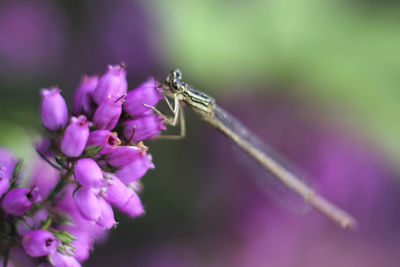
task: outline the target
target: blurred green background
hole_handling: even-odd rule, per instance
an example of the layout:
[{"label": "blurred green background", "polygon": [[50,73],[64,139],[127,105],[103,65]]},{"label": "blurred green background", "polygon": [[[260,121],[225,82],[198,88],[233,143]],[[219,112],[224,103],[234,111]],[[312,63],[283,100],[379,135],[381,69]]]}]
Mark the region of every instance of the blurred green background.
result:
[{"label": "blurred green background", "polygon": [[[271,144],[302,168],[301,156],[307,157],[307,144],[314,142],[311,133],[302,131],[303,121],[310,129],[329,128],[334,140],[338,135],[362,151],[362,156],[373,154],[389,175],[382,175],[394,185],[384,187],[379,194],[386,195],[388,188],[399,188],[396,181],[400,159],[400,104],[399,76],[400,62],[400,4],[395,1],[282,0],[260,1],[219,0],[187,1],[133,1],[128,0],[106,1],[2,1],[0,7],[0,144],[13,149],[29,163],[34,153],[31,145],[42,132],[39,115],[40,89],[59,85],[68,101],[72,101],[73,93],[83,74],[104,73],[107,64],[127,63],[129,88],[133,89],[151,74],[161,81],[171,68],[178,67],[183,71],[185,79],[199,89],[216,97],[226,109],[242,119],[261,136],[267,129],[272,135],[285,137]],[[218,162],[230,152],[220,154],[215,133],[192,114],[188,114],[188,137],[181,141],[148,143],[157,168],[145,177],[143,198],[148,215],[133,222],[119,215],[120,226],[111,235],[108,246],[100,244],[86,266],[108,266],[116,259],[120,260],[117,266],[312,266],[311,261],[295,259],[292,263],[278,260],[266,263],[262,257],[247,255],[254,261],[233,262],[234,255],[243,249],[234,234],[220,233],[231,222],[226,207],[231,201],[218,193],[206,194],[226,169],[218,170]],[[351,242],[340,231],[330,225],[317,227],[326,229],[326,243],[330,243],[335,234],[343,236],[342,243],[350,242],[348,247],[337,241],[328,252],[329,266],[336,266],[332,260],[341,246],[346,248],[371,242],[376,245],[358,251],[355,256],[339,260],[345,266],[374,266],[380,257],[365,263],[357,261],[366,251],[374,251],[391,263],[396,251],[393,245],[400,242],[385,243],[383,237],[371,241],[364,238],[368,231],[350,234]],[[398,202],[396,193],[390,191],[395,197],[379,201],[392,214]],[[356,188],[354,194],[341,205],[358,201]],[[285,217],[281,222],[301,221],[302,217]],[[384,227],[372,221],[370,229]],[[287,255],[296,255],[292,250],[283,248]],[[396,220],[391,217],[384,217],[389,224]],[[309,161],[318,162],[319,158],[314,155]],[[349,179],[363,174],[354,172]],[[315,244],[305,236],[306,244]],[[315,233],[312,227],[305,232]],[[235,182],[225,178],[224,183]],[[290,123],[300,126],[290,128]],[[310,245],[310,255],[315,246]],[[346,180],[340,186],[347,187]]]}]

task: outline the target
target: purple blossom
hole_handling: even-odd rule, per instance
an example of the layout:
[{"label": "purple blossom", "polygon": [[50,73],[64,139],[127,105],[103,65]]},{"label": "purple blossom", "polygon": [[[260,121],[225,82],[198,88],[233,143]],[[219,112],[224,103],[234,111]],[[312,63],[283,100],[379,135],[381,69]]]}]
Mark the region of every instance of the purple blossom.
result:
[{"label": "purple blossom", "polygon": [[45,230],[40,229],[29,232],[23,236],[22,243],[23,247],[28,255],[32,257],[39,257],[48,255],[56,252],[59,241],[49,232]]},{"label": "purple blossom", "polygon": [[101,77],[97,86],[92,94],[94,100],[99,106],[106,98],[111,97],[112,100],[115,100],[126,94],[127,90],[126,70],[123,65],[108,65],[108,71]]},{"label": "purple blossom", "polygon": [[9,179],[3,170],[0,170],[0,199],[8,190],[10,185],[10,181]]},{"label": "purple blossom", "polygon": [[126,186],[123,182],[114,175],[110,174],[107,174],[107,178],[108,188],[105,194],[106,196],[107,201],[118,207],[121,207],[126,205],[135,192],[131,189]]},{"label": "purple blossom", "polygon": [[121,209],[120,210],[134,218],[142,215],[146,212],[145,211],[141,201],[139,197],[135,192],[130,198],[127,204],[123,206],[117,208]]},{"label": "purple blossom", "polygon": [[55,131],[65,127],[68,121],[68,109],[64,99],[60,94],[61,90],[57,88],[52,88],[48,90],[44,88],[41,92],[42,96],[42,103],[41,110],[42,122],[45,128],[52,131]]},{"label": "purple blossom", "polygon": [[73,110],[74,114],[78,115],[83,113],[87,115],[87,116],[91,116],[93,114],[94,110],[94,104],[92,99],[91,96],[98,84],[99,78],[98,76],[87,76],[85,75],[82,79],[82,80],[75,93]]},{"label": "purple blossom", "polygon": [[110,96],[107,97],[105,97],[95,112],[94,116],[93,117],[93,121],[96,128],[96,129],[100,129],[111,130],[116,126],[118,122],[122,112],[122,104],[123,98],[115,99]]},{"label": "purple blossom", "polygon": [[13,153],[7,149],[3,148],[0,148],[0,170],[4,172],[3,174],[6,178],[11,179],[14,171],[14,169],[18,161],[15,157]]},{"label": "purple blossom", "polygon": [[105,228],[106,229],[110,229],[116,225],[117,223],[114,218],[114,215],[113,210],[109,203],[105,200],[103,198],[99,198],[99,201],[101,209],[101,219],[96,223],[99,225]]},{"label": "purple blossom", "polygon": [[121,168],[131,163],[141,156],[144,152],[140,147],[134,146],[119,146],[115,148],[114,148],[106,158],[107,162],[108,163],[113,166]]},{"label": "purple blossom", "polygon": [[126,184],[130,183],[139,179],[144,176],[145,173],[150,169],[154,169],[155,167],[152,161],[152,156],[148,154],[145,155],[140,157],[128,165],[127,165],[121,169],[116,172],[116,176],[119,178]]},{"label": "purple blossom", "polygon": [[90,133],[87,145],[90,146],[96,145],[97,146],[102,146],[103,148],[99,153],[99,155],[105,155],[109,153],[116,147],[121,144],[121,142],[118,138],[116,134],[111,132],[107,130],[95,130]]},{"label": "purple blossom", "polygon": [[59,252],[54,252],[56,253],[51,253],[49,259],[52,265],[50,266],[75,267],[80,267],[81,265],[74,257],[63,254]]},{"label": "purple blossom", "polygon": [[40,201],[39,189],[36,187],[32,187],[31,189],[27,188],[17,188],[9,191],[4,197],[2,204],[3,209],[9,214],[13,215],[18,216],[22,215],[28,211],[36,201]]},{"label": "purple blossom", "polygon": [[74,172],[76,180],[81,184],[79,185],[90,187],[101,187],[104,183],[103,174],[101,169],[98,165],[93,159],[89,158],[82,158],[77,161],[74,167]]},{"label": "purple blossom", "polygon": [[77,207],[79,212],[83,218],[89,221],[94,223],[98,222],[101,218],[102,207],[101,207],[98,196],[93,192],[90,188],[82,187],[75,192],[74,198],[76,207]]},{"label": "purple blossom", "polygon": [[78,117],[71,117],[71,121],[66,130],[61,144],[61,150],[66,156],[71,157],[79,157],[84,150],[89,136],[89,128],[90,124],[87,119],[83,114]]},{"label": "purple blossom", "polygon": [[124,104],[124,109],[129,115],[133,116],[137,116],[145,113],[152,110],[143,104],[154,106],[163,98],[161,89],[159,87],[159,83],[151,77],[137,88],[127,94],[126,100]]},{"label": "purple blossom", "polygon": [[60,178],[60,172],[51,166],[46,162],[40,158],[35,164],[32,175],[30,178],[30,186],[36,186],[42,199],[45,199],[48,195],[54,188],[58,182]]},{"label": "purple blossom", "polygon": [[130,141],[134,142],[138,142],[159,135],[161,130],[166,130],[164,123],[163,125],[164,120],[161,116],[152,114],[147,114],[134,119],[126,120],[123,125],[124,129],[123,133],[124,137]]}]

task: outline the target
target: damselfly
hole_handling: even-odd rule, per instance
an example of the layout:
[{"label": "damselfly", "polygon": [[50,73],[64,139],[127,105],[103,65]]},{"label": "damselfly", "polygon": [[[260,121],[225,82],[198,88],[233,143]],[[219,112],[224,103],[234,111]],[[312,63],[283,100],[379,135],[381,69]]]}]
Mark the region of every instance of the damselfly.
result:
[{"label": "damselfly", "polygon": [[[182,73],[178,70],[173,70],[166,78],[163,84],[165,91],[164,99],[175,116],[170,118],[162,113],[154,107],[150,106],[153,110],[164,118],[166,122],[173,126],[177,126],[178,118],[181,125],[181,131],[180,135],[174,136],[165,136],[169,138],[182,138],[185,134],[185,123],[183,110],[180,106],[184,103],[197,113],[207,122],[223,133],[232,140],[238,146],[284,183],[289,188],[302,197],[305,201],[309,203],[322,213],[344,228],[350,228],[355,227],[356,223],[352,216],[328,201],[318,194],[304,182],[271,156],[262,141],[257,137],[240,122],[227,112],[217,105],[215,99],[208,95],[194,89],[182,80]],[[173,98],[173,106],[169,101],[168,97]]]}]

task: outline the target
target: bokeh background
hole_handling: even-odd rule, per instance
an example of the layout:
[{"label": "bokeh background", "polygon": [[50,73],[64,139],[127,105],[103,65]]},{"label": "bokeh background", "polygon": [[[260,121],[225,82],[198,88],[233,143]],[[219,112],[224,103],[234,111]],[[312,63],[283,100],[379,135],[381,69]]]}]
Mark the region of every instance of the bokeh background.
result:
[{"label": "bokeh background", "polygon": [[40,89],[58,84],[69,102],[82,75],[105,72],[107,64],[126,62],[130,90],[151,75],[162,80],[171,68],[179,66],[183,70],[184,78],[196,87],[216,97],[221,105],[243,121],[276,150],[308,174],[310,183],[327,198],[352,213],[360,223],[356,232],[344,232],[313,209],[303,215],[301,203],[288,201],[291,192],[270,189],[265,197],[263,187],[252,181],[251,176],[259,175],[239,157],[238,163],[228,141],[194,114],[187,112],[187,138],[180,141],[156,141],[148,143],[157,169],[146,174],[142,196],[148,214],[133,221],[117,213],[119,224],[105,244],[98,244],[85,266],[341,266],[399,266],[400,247],[400,189],[399,185],[400,141],[400,31],[400,5],[397,1],[357,0],[255,0],[149,1],[115,0],[58,1],[44,0],[28,1],[0,0],[0,145],[13,149],[29,164],[34,154],[31,145],[42,132],[39,115]]}]

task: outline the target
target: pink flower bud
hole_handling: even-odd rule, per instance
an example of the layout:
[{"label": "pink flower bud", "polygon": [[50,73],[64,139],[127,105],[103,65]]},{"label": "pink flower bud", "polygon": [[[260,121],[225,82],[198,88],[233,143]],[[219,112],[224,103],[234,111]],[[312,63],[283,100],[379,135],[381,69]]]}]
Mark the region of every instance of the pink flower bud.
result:
[{"label": "pink flower bud", "polygon": [[54,131],[65,127],[68,121],[68,109],[64,99],[60,94],[61,90],[57,88],[52,88],[49,90],[45,89],[41,91],[42,97],[42,101],[41,112],[42,122],[45,128],[49,130]]},{"label": "pink flower bud", "polygon": [[127,94],[126,100],[124,104],[124,109],[129,115],[134,116],[140,115],[146,113],[147,111],[151,111],[151,109],[143,104],[154,106],[163,98],[161,89],[159,87],[159,83],[152,78],[149,78],[148,80],[132,91]]},{"label": "pink flower bud", "polygon": [[111,165],[115,167],[119,167],[120,168],[131,163],[137,159],[139,157],[140,157],[143,152],[139,147],[133,146],[120,146],[115,148],[114,148],[106,158],[107,162]]},{"label": "pink flower bud", "polygon": [[74,198],[75,204],[79,212],[83,218],[89,221],[94,223],[98,222],[101,218],[101,205],[97,196],[96,195],[90,188],[82,187],[75,192]]},{"label": "pink flower bud", "polygon": [[107,174],[107,178],[108,188],[106,192],[106,198],[109,202],[118,207],[121,207],[126,205],[133,194],[135,194],[132,189],[128,188],[122,181],[115,176],[111,174]]},{"label": "pink flower bud", "polygon": [[8,191],[10,183],[9,178],[8,178],[3,170],[0,170],[0,198]]},{"label": "pink flower bud", "polygon": [[95,130],[90,133],[89,138],[87,145],[90,146],[96,145],[97,146],[102,146],[103,148],[99,153],[99,155],[104,155],[109,153],[117,146],[121,143],[121,142],[115,134],[107,130]]},{"label": "pink flower bud", "polygon": [[49,259],[52,265],[50,266],[75,267],[81,267],[81,265],[74,257],[63,254],[59,252],[51,253]]},{"label": "pink flower bud", "polygon": [[114,218],[114,214],[112,208],[108,202],[102,198],[99,198],[99,200],[101,208],[101,219],[96,223],[99,225],[107,229],[110,229],[117,224],[117,223]]},{"label": "pink flower bud", "polygon": [[138,142],[159,135],[160,131],[166,129],[165,125],[163,124],[163,120],[161,116],[152,114],[149,114],[138,117],[140,118],[127,120],[123,125],[124,128],[123,133],[124,137],[129,140],[134,142]]},{"label": "pink flower bud", "polygon": [[97,129],[101,129],[112,130],[117,124],[122,112],[122,98],[120,99],[114,99],[109,96],[109,97],[104,98],[103,100],[97,109],[93,117],[93,121],[95,126]]},{"label": "pink flower bud", "polygon": [[84,115],[77,117],[71,117],[71,121],[66,130],[61,144],[61,150],[66,156],[71,157],[79,157],[84,150],[89,136],[89,128],[90,124]]},{"label": "pink flower bud", "polygon": [[139,179],[144,176],[144,175],[148,170],[149,169],[154,169],[155,167],[152,161],[152,156],[148,154],[145,155],[140,157],[128,165],[127,165],[121,169],[116,172],[116,176],[123,182],[127,184],[134,181]]},{"label": "pink flower bud", "polygon": [[1,148],[0,149],[0,170],[4,172],[2,176],[11,180],[16,164],[17,166],[18,160],[12,152],[7,149]]},{"label": "pink flower bud", "polygon": [[99,78],[98,76],[87,76],[85,75],[82,79],[82,80],[75,93],[73,110],[74,114],[78,115],[81,114],[85,114],[90,117],[93,113],[94,109],[94,103],[92,100],[91,95],[94,91],[98,84]]},{"label": "pink flower bud", "polygon": [[59,242],[51,233],[45,230],[40,229],[29,232],[23,236],[22,243],[23,247],[28,255],[32,257],[39,257],[48,255],[57,251],[57,247]]},{"label": "pink flower bud", "polygon": [[40,201],[39,191],[37,187],[30,188],[32,189],[26,188],[17,188],[10,191],[5,195],[2,204],[3,209],[9,214],[13,215],[18,216],[22,215],[28,211],[29,211],[32,206],[36,201]]},{"label": "pink flower bud", "polygon": [[93,159],[89,158],[82,158],[77,161],[74,167],[74,172],[76,180],[83,186],[86,187],[101,187],[105,182],[103,178],[103,174],[101,169]]},{"label": "pink flower bud", "polygon": [[113,66],[109,65],[108,70],[100,79],[98,84],[93,93],[92,96],[95,102],[99,105],[103,102],[104,99],[110,96],[114,100],[115,100],[122,96],[126,94],[127,90],[126,70],[125,70],[123,65],[117,65]]},{"label": "pink flower bud", "polygon": [[119,207],[118,207],[120,210],[134,218],[142,215],[146,212],[145,211],[141,201],[138,195],[135,193],[129,200],[127,204],[125,206]]}]

